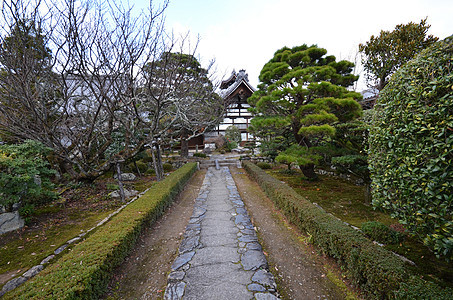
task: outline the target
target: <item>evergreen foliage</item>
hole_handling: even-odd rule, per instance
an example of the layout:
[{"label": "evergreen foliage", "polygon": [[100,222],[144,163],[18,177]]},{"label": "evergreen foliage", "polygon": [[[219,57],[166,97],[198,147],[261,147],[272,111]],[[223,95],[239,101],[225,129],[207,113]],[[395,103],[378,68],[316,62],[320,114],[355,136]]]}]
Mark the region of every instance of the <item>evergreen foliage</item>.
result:
[{"label": "evergreen foliage", "polygon": [[180,192],[196,170],[196,163],[189,163],[172,173],[162,181],[156,184],[146,193],[127,207],[103,226],[98,229],[81,242],[73,246],[71,251],[62,256],[56,263],[50,265],[37,276],[29,280],[16,289],[4,295],[3,299],[99,299],[104,293],[115,268],[123,261],[135,244],[142,229],[156,221],[172,203],[176,195]]},{"label": "evergreen foliage", "polygon": [[225,138],[229,141],[237,143],[241,142],[241,133],[238,127],[233,125],[226,127],[225,136]]},{"label": "evergreen foliage", "polygon": [[364,116],[361,118],[348,123],[336,124],[336,133],[332,140],[332,147],[330,153],[328,153],[327,162],[330,158],[330,165],[335,168],[336,172],[338,173],[350,175],[362,180],[365,187],[365,196],[366,202],[371,202],[371,195],[370,186],[371,182],[369,169],[368,166],[368,157],[367,153],[370,117],[372,111],[370,110],[364,112]]},{"label": "evergreen foliage", "polygon": [[449,259],[453,257],[453,138],[453,37],[449,37],[427,49],[400,69],[393,77],[381,93],[376,105],[370,133],[369,159],[373,189],[373,205],[387,209],[396,217],[412,232],[418,235],[437,254]]},{"label": "evergreen foliage", "polygon": [[28,140],[23,143],[15,145],[0,145],[0,204],[10,210],[14,203],[21,203],[29,208],[55,199],[57,195],[53,190],[54,186],[50,179],[55,175],[55,171],[51,169],[46,159],[46,155],[50,153],[51,149],[44,146],[40,143],[35,141]]},{"label": "evergreen foliage", "polygon": [[395,244],[400,242],[405,238],[402,234],[396,231],[391,229],[383,223],[375,221],[370,221],[362,224],[361,229],[365,234],[374,240],[386,244]]},{"label": "evergreen foliage", "polygon": [[375,244],[358,231],[345,224],[341,221],[312,204],[310,200],[301,196],[288,186],[265,172],[252,163],[245,161],[243,165],[248,174],[258,183],[268,196],[282,212],[287,220],[293,224],[300,230],[310,235],[310,242],[320,248],[324,254],[334,257],[346,272],[351,282],[359,286],[366,295],[366,299],[451,299],[453,292],[451,288],[443,288],[436,284],[416,276],[405,263],[391,252]]},{"label": "evergreen foliage", "polygon": [[[24,17],[16,21],[7,36],[0,37],[0,137],[4,140],[10,142],[24,141],[32,138],[34,131],[54,131],[53,123],[62,112],[57,110],[56,96],[58,92],[55,80],[55,74],[51,71],[52,63],[52,52],[47,46],[47,39],[44,35],[39,24],[28,20]],[[16,131],[10,129],[19,124],[23,126],[31,124],[26,130]]]},{"label": "evergreen foliage", "polygon": [[436,42],[439,38],[426,34],[431,25],[426,24],[427,19],[425,18],[418,24],[411,22],[407,24],[403,24],[397,25],[393,31],[381,31],[379,36],[372,35],[369,41],[364,44],[359,44],[359,49],[363,56],[362,62],[365,70],[367,71],[367,80],[369,86],[382,90],[385,86],[390,78],[390,76],[404,64],[424,49]]},{"label": "evergreen foliage", "polygon": [[[359,77],[351,74],[354,64],[345,60],[337,62],[335,56],[326,56],[327,51],[314,45],[310,46],[302,45],[294,48],[284,47],[276,52],[273,57],[263,68],[259,76],[260,82],[258,89],[248,100],[252,112],[256,116],[251,122],[251,130],[254,135],[267,142],[276,138],[283,139],[288,139],[284,144],[291,145],[293,141],[305,149],[303,158],[295,158],[290,160],[299,160],[299,164],[303,166],[304,174],[310,178],[314,177],[313,167],[317,163],[315,157],[310,154],[309,148],[320,145],[335,134],[334,123],[351,121],[361,115],[361,108],[356,100],[361,98],[360,94],[348,90],[347,87],[353,84]],[[287,162],[291,151],[284,154]]]}]

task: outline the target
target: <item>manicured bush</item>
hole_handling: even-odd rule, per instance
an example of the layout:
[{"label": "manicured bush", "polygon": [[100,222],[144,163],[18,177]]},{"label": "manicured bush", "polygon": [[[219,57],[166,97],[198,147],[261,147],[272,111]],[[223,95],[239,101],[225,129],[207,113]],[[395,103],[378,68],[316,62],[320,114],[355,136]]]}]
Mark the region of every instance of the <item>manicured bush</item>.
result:
[{"label": "manicured bush", "polygon": [[145,173],[145,175],[155,175],[155,170],[151,168],[149,168]]},{"label": "manicured bush", "polygon": [[236,142],[232,141],[230,141],[228,140],[226,144],[226,149],[229,153],[230,152],[234,149],[237,148],[238,144]]},{"label": "manicured bush", "polygon": [[269,163],[265,162],[258,162],[257,165],[259,167],[262,169],[271,169],[271,165]]},{"label": "manicured bush", "polygon": [[380,222],[374,221],[370,221],[362,224],[361,227],[362,232],[363,232],[372,239],[378,242],[385,244],[395,244],[399,243],[404,239],[404,235],[390,228],[384,224]]},{"label": "manicured bush", "polygon": [[225,136],[225,138],[230,142],[235,142],[236,144],[240,142],[241,142],[241,133],[238,127],[233,125],[226,127]]},{"label": "manicured bush", "polygon": [[370,131],[369,163],[371,172],[373,196],[373,205],[387,209],[404,224],[407,229],[422,237],[424,242],[437,254],[447,259],[453,259],[453,158],[452,154],[453,144],[453,88],[453,59],[453,35],[423,51],[394,74],[386,87],[381,92],[377,101]]},{"label": "manicured bush", "polygon": [[205,158],[208,156],[204,153],[198,152],[196,153],[194,153],[193,156],[196,157]]},{"label": "manicured bush", "polygon": [[145,173],[148,169],[149,168],[148,164],[143,161],[144,160],[138,160],[140,161],[136,161],[134,165],[134,163],[130,163],[128,166],[128,167],[130,171],[136,173],[137,171],[137,167],[140,172],[141,173]]},{"label": "manicured bush", "polygon": [[153,223],[158,217],[162,215],[177,194],[181,191],[185,184],[196,170],[196,163],[191,163],[185,165],[155,185],[145,194],[125,208],[118,214],[80,243],[76,245],[66,254],[35,277],[31,279],[18,288],[4,295],[4,299],[98,299],[103,293],[111,277],[113,269],[121,263],[135,243],[142,229],[149,224]]},{"label": "manicured bush", "polygon": [[453,290],[448,288],[444,289],[440,289],[439,286],[431,282],[428,282],[417,276],[411,276],[407,282],[402,283],[399,290],[395,292],[395,299],[404,299],[409,300],[418,299],[441,300],[448,300],[453,299]]},{"label": "manicured bush", "polygon": [[173,165],[170,163],[165,163],[162,165],[164,172],[171,172],[173,169]]},{"label": "manicured bush", "polygon": [[302,232],[306,232],[311,238],[312,243],[319,247],[324,253],[335,258],[349,274],[350,279],[366,293],[368,298],[386,299],[393,298],[395,291],[399,291],[401,283],[408,282],[410,273],[402,260],[398,258],[392,253],[375,244],[359,232],[346,225],[342,222],[314,205],[285,184],[267,174],[253,163],[244,161],[243,166],[249,174],[262,188],[269,197],[283,213],[289,221],[298,227]]}]

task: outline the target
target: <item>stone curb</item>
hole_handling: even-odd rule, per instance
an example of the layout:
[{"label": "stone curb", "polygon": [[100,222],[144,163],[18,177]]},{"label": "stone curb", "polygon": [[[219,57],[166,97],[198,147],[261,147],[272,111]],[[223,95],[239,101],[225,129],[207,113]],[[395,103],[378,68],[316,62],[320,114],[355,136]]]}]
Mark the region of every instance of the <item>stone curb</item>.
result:
[{"label": "stone curb", "polygon": [[39,265],[34,266],[20,276],[12,279],[5,283],[5,284],[0,292],[0,298],[6,293],[18,287],[24,283],[28,280],[36,275],[43,270],[45,265],[52,261],[56,256],[61,253],[68,248],[71,244],[80,241],[86,237],[86,235],[99,227],[103,225],[120,212],[127,206],[139,198],[147,192],[151,188],[149,188],[137,195],[128,202],[123,205],[115,211],[99,222],[95,226],[73,238],[69,240],[55,250],[54,253],[48,256],[41,261]]}]

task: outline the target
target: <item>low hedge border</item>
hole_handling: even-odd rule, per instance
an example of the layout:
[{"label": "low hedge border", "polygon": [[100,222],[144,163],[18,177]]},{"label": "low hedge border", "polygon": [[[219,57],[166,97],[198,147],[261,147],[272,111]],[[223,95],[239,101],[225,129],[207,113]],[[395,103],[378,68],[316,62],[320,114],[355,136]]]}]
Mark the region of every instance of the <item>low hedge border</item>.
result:
[{"label": "low hedge border", "polygon": [[[314,205],[305,198],[295,192],[292,188],[273,177],[251,162],[243,162],[243,166],[248,173],[261,187],[269,197],[284,214],[292,224],[296,225],[300,230],[308,234],[312,243],[320,248],[326,254],[335,258],[344,268],[348,272],[350,279],[364,291],[369,298],[386,299],[409,299],[414,290],[420,289],[427,282],[418,278],[407,269],[405,263],[390,252],[376,245],[362,234]],[[443,290],[440,288],[427,291],[426,298],[419,294],[424,299],[452,299],[453,293],[449,288]],[[417,281],[416,287],[412,284]]]},{"label": "low hedge border", "polygon": [[129,205],[121,212],[104,225],[98,229],[82,242],[74,246],[72,250],[53,264],[49,266],[38,275],[18,288],[4,295],[4,299],[97,299],[105,290],[111,276],[113,269],[121,263],[134,245],[143,227],[156,221],[164,212],[197,169],[196,163],[188,163],[171,174],[161,182],[157,183],[141,197]]}]

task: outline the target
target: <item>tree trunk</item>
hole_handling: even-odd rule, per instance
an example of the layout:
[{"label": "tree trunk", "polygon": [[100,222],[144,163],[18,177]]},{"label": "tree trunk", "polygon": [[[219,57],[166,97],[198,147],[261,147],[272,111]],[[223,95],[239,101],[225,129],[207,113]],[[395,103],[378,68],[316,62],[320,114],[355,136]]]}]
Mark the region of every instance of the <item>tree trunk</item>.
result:
[{"label": "tree trunk", "polygon": [[318,177],[314,170],[314,164],[309,164],[307,165],[303,165],[299,166],[305,177],[306,177],[310,180],[317,180],[318,178]]},{"label": "tree trunk", "polygon": [[160,169],[156,153],[154,146],[151,149],[152,158],[157,181],[161,181],[162,179],[162,173],[159,171],[162,169]]},{"label": "tree trunk", "polygon": [[189,152],[189,148],[188,144],[187,135],[185,131],[185,129],[181,137],[181,157],[184,158],[188,158]]},{"label": "tree trunk", "polygon": [[163,173],[164,175],[163,167],[162,156],[160,146],[159,144],[156,144],[156,154],[158,165],[159,171],[161,175],[161,179],[163,179]]},{"label": "tree trunk", "polygon": [[120,163],[118,162],[116,162],[117,179],[118,181],[120,197],[122,202],[125,202],[125,195],[123,186],[122,182],[121,173]]},{"label": "tree trunk", "polygon": [[60,167],[63,171],[65,173],[69,174],[71,178],[73,178],[74,179],[80,177],[77,175],[79,175],[74,169],[72,165],[65,161],[62,161],[60,165]]},{"label": "tree trunk", "polygon": [[136,161],[133,162],[139,176],[140,178],[142,175],[139,168],[138,167],[136,163]]}]

